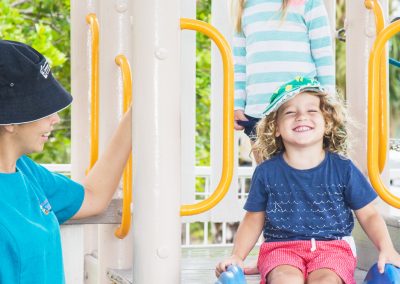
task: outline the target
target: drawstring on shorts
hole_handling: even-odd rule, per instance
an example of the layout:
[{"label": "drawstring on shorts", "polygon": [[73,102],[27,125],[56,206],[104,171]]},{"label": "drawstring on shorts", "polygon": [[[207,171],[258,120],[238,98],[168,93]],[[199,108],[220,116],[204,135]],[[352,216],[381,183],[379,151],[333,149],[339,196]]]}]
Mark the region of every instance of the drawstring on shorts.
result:
[{"label": "drawstring on shorts", "polygon": [[316,240],[313,238],[311,238],[311,247],[310,251],[313,252],[315,251],[317,247],[316,246]]}]

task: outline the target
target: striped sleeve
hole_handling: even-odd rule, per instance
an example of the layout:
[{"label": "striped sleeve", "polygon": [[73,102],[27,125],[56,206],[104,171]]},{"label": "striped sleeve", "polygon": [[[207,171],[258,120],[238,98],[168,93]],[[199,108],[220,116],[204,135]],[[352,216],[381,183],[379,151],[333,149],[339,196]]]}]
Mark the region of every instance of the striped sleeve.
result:
[{"label": "striped sleeve", "polygon": [[244,110],[246,103],[246,40],[243,32],[235,33],[233,40],[233,44],[234,66],[234,80],[235,84],[234,89],[235,89],[234,102],[234,110]]},{"label": "striped sleeve", "polygon": [[323,3],[322,0],[310,0],[306,2],[305,11],[305,20],[309,34],[312,56],[316,66],[317,78],[325,88],[326,88],[330,91],[335,91],[335,69],[333,55],[334,57],[331,34],[327,12]]}]

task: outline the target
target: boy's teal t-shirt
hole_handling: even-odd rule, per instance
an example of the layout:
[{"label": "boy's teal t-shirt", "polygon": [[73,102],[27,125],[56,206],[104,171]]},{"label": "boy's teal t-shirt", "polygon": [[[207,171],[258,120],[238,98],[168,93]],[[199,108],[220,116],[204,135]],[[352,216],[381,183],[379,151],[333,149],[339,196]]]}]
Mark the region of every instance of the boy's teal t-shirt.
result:
[{"label": "boy's teal t-shirt", "polygon": [[0,283],[33,284],[31,283],[50,284],[65,283],[64,277],[59,224],[63,223],[74,215],[83,203],[84,193],[83,186],[62,175],[51,172],[24,156],[17,161],[17,168],[15,173],[5,174],[0,172]]}]

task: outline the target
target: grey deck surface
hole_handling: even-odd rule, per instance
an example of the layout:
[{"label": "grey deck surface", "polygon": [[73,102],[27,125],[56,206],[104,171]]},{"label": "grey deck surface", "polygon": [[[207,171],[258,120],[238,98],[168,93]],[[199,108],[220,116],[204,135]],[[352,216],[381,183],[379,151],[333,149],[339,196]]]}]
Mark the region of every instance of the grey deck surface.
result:
[{"label": "grey deck surface", "polygon": [[[231,248],[184,248],[182,251],[182,260],[181,283],[184,284],[214,284],[216,280],[214,273],[214,269],[216,264],[230,255]],[[132,270],[120,270],[110,269],[108,272],[108,278],[114,282],[111,283],[120,284],[132,284]],[[355,276],[357,284],[361,284],[367,272],[361,270],[357,270]],[[259,284],[259,275],[246,276],[247,284]],[[246,262],[247,262],[257,259],[257,250],[250,254]]]}]

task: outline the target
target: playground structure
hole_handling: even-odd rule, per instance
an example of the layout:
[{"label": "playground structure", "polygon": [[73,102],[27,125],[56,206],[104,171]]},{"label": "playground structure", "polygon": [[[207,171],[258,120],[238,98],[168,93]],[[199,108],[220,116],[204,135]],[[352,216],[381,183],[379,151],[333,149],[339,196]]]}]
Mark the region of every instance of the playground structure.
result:
[{"label": "playground structure", "polygon": [[[229,52],[224,40],[230,42],[232,29],[230,9],[225,1],[212,1],[212,28],[187,19],[195,19],[196,1],[188,0],[129,0],[91,1],[71,0],[72,92],[74,100],[72,111],[72,145],[71,176],[79,182],[94,163],[109,139],[129,101],[133,101],[133,136],[132,169],[127,168],[123,179],[126,190],[121,190],[107,212],[101,216],[62,226],[64,262],[67,283],[110,283],[110,269],[131,269],[132,283],[186,283],[181,281],[181,245],[190,250],[190,222],[204,222],[204,246],[212,246],[208,242],[208,222],[223,222],[222,242],[216,246],[226,246],[226,222],[238,222],[242,218],[246,182],[251,177],[252,169],[238,167],[236,150],[238,134],[233,137],[232,115],[230,98],[229,55],[219,56],[220,51]],[[398,208],[398,200],[383,185],[389,181],[389,170],[385,165],[388,144],[387,123],[387,88],[387,57],[383,48],[387,40],[400,29],[396,23],[385,29],[388,1],[362,1],[346,0],[346,92],[349,110],[355,120],[365,127],[352,130],[359,139],[353,157],[364,172],[369,174],[372,183],[384,200]],[[186,30],[196,29],[211,36],[217,44],[212,46],[211,93],[211,164],[209,168],[195,167],[195,58],[195,32]],[[354,232],[359,252],[359,267],[367,270],[376,260],[376,254],[358,226]],[[381,202],[379,209],[386,218],[392,235],[399,233],[398,219],[392,215],[398,211]],[[335,27],[335,1],[325,0],[331,21],[331,27]],[[195,192],[196,178],[206,178],[206,189],[204,193]],[[181,231],[186,233],[182,244]],[[381,98],[373,97],[381,91]],[[376,52],[370,57],[371,49]]]}]

